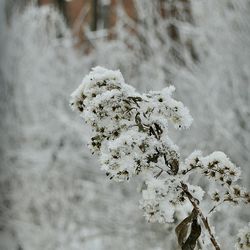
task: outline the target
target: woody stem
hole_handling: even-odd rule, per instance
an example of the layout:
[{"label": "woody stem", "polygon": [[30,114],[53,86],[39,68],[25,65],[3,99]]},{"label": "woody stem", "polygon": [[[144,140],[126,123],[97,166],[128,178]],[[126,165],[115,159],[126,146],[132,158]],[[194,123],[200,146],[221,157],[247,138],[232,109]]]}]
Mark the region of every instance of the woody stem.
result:
[{"label": "woody stem", "polygon": [[189,191],[187,185],[183,183],[181,183],[182,190],[183,190],[186,196],[189,200],[193,207],[196,211],[200,218],[210,237],[210,240],[213,245],[215,249],[216,250],[221,250],[217,241],[216,240],[214,235],[213,234],[207,218],[204,216],[200,208],[197,203],[197,201],[192,195]]}]

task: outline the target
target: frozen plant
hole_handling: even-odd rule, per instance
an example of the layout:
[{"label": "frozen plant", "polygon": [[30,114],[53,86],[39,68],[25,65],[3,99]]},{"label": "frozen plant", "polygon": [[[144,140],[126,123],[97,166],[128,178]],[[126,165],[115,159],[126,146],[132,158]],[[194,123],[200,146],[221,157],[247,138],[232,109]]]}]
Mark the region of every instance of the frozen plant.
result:
[{"label": "frozen plant", "polygon": [[242,228],[239,232],[237,236],[236,250],[245,250],[250,249],[250,222],[247,227],[246,225],[243,229]]},{"label": "frozen plant", "polygon": [[109,178],[116,181],[126,181],[139,174],[144,181],[140,205],[148,222],[172,223],[176,218],[177,211],[185,210],[190,207],[189,215],[180,222],[176,229],[176,233],[180,247],[185,250],[190,249],[195,249],[196,245],[202,246],[203,242],[200,238],[202,233],[203,239],[208,238],[215,249],[219,250],[220,247],[213,229],[210,225],[207,217],[201,207],[201,202],[206,192],[201,187],[192,185],[189,180],[190,174],[196,174],[210,182],[214,182],[216,189],[212,190],[210,197],[212,206],[209,213],[215,212],[218,206],[226,202],[235,205],[242,203],[250,204],[250,194],[236,183],[240,176],[240,169],[234,165],[224,153],[216,152],[204,157],[200,151],[195,151],[182,163],[178,146],[170,139],[168,127],[170,122],[178,130],[189,128],[192,122],[192,118],[188,110],[183,104],[172,97],[175,88],[170,86],[160,91],[151,91],[141,95],[132,87],[126,84],[120,71],[113,71],[100,67],[96,67],[84,78],[82,83],[71,95],[71,105],[73,110],[77,111],[92,128],[93,134],[89,144],[91,151],[99,156],[101,167]]}]

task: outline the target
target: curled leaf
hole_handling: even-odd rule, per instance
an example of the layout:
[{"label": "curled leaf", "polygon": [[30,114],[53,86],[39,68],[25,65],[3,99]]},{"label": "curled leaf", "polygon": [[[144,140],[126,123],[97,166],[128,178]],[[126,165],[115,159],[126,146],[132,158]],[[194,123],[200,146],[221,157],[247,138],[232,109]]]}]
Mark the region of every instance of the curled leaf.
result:
[{"label": "curled leaf", "polygon": [[182,247],[182,250],[193,250],[195,248],[196,244],[197,241],[201,233],[201,227],[198,223],[196,217],[195,220],[194,218],[191,226],[191,230],[189,236]]},{"label": "curled leaf", "polygon": [[[194,209],[193,209],[191,214],[182,221],[176,228],[176,233],[178,241],[178,243],[182,248],[182,250],[192,250],[195,248],[196,242],[199,237],[201,233],[201,228],[197,221],[197,211]],[[188,236],[188,234],[189,230],[190,232]]]}]

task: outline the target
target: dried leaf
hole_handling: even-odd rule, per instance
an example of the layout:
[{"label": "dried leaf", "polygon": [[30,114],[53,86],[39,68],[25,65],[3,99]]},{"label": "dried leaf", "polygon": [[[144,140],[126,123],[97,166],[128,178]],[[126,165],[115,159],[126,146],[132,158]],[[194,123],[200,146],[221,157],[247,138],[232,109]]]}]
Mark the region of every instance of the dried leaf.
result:
[{"label": "dried leaf", "polygon": [[144,131],[144,130],[141,119],[139,115],[141,114],[139,113],[137,113],[135,117],[135,121],[137,126],[138,126],[139,131]]},{"label": "dried leaf", "polygon": [[197,241],[201,233],[201,226],[198,224],[197,219],[198,218],[194,218],[191,226],[191,231],[189,235],[189,236],[185,242],[186,243],[182,246],[182,250],[193,250],[195,248],[196,244]]},{"label": "dried leaf", "polygon": [[175,176],[178,172],[179,170],[179,161],[177,159],[173,159],[173,160],[169,162],[169,163],[171,170]]},{"label": "dried leaf", "polygon": [[190,225],[192,221],[194,216],[193,213],[194,215],[194,209],[191,214],[187,217],[176,227],[175,231],[177,236],[178,242],[180,246],[184,246],[182,245],[184,244],[187,237],[188,230]]},{"label": "dried leaf", "polygon": [[196,224],[194,222],[195,219],[197,224],[197,213],[195,209],[193,209],[191,214],[182,221],[175,229],[179,245],[182,247],[184,246],[186,242],[189,238],[191,234],[190,232],[190,234],[188,238],[187,236],[188,232],[191,226],[191,231],[192,233],[192,226],[193,228],[193,233],[196,232],[195,229]]}]

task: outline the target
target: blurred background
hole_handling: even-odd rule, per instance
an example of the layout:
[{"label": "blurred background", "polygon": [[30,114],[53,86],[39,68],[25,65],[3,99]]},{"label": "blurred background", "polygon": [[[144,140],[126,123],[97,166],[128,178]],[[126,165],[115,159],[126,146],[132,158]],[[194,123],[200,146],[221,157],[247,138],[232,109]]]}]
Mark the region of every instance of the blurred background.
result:
[{"label": "blurred background", "polygon": [[[140,196],[140,180],[135,179],[123,184],[111,182],[99,168],[98,162],[90,153],[87,147],[89,129],[79,117],[71,111],[68,104],[71,92],[80,84],[83,77],[93,66],[100,65],[112,69],[120,69],[126,82],[134,86],[141,92],[154,89],[158,90],[171,84],[176,86],[176,98],[188,106],[194,119],[191,130],[172,132],[174,140],[180,147],[183,159],[196,149],[202,149],[205,155],[215,150],[224,151],[243,171],[241,183],[249,189],[250,167],[250,2],[246,0],[153,0],[1,0],[0,1],[0,250],[7,250],[142,250],[178,249],[173,229],[176,225],[149,224],[144,219],[142,213],[138,207]],[[223,249],[233,249],[236,232],[249,221],[249,210],[245,207],[228,209],[225,205],[211,220],[216,221],[216,231]],[[194,183],[201,182],[194,178]]]}]

